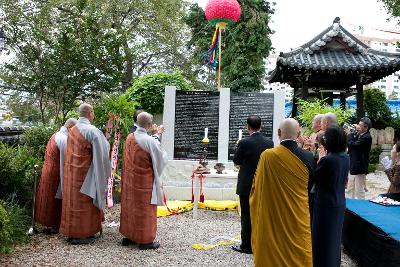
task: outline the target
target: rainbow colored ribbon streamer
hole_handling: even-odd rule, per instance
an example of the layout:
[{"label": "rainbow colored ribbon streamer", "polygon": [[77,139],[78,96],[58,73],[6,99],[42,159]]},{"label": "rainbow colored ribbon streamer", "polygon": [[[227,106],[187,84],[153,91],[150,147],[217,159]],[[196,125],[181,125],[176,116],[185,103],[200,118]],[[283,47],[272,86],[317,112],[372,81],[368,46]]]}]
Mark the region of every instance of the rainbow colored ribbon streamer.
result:
[{"label": "rainbow colored ribbon streamer", "polygon": [[213,36],[212,43],[209,49],[203,56],[205,64],[205,65],[209,65],[209,63],[214,70],[217,68],[218,64],[218,45],[220,36],[219,35],[220,32],[218,27],[217,26]]}]

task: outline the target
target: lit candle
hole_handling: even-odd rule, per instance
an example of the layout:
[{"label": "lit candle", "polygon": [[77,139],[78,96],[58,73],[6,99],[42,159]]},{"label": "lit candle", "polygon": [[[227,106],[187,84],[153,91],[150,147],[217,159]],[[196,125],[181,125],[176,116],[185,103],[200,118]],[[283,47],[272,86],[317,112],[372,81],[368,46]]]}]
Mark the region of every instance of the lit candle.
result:
[{"label": "lit candle", "polygon": [[204,136],[205,139],[208,138],[208,128],[205,128],[205,138]]},{"label": "lit candle", "polygon": [[238,140],[240,141],[242,138],[242,130],[239,130],[239,136]]}]

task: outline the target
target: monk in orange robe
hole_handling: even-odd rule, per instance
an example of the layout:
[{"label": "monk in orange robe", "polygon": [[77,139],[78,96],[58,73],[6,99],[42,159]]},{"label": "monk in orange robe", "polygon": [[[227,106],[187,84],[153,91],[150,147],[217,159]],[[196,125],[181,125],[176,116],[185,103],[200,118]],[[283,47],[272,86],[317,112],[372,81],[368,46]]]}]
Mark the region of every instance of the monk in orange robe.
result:
[{"label": "monk in orange robe", "polygon": [[49,227],[43,231],[45,232],[50,233],[58,233],[61,217],[62,196],[60,191],[60,184],[63,174],[64,153],[68,134],[68,129],[74,126],[78,120],[74,119],[68,119],[58,132],[52,135],[46,146],[45,160],[43,166],[41,176],[36,194],[35,203],[35,221],[43,225]]},{"label": "monk in orange robe", "polygon": [[284,120],[279,127],[278,134],[281,145],[263,152],[259,160],[250,195],[250,209],[252,236],[252,248],[255,266],[268,266],[312,267],[312,255],[310,221],[308,201],[308,181],[312,177],[314,169],[313,154],[298,147],[296,140],[300,133],[300,127],[296,120],[290,118]]},{"label": "monk in orange robe", "polygon": [[157,228],[157,205],[163,205],[163,196],[160,176],[166,164],[166,153],[162,151],[159,141],[147,134],[152,126],[152,117],[148,112],[143,112],[138,115],[137,123],[138,127],[135,132],[128,135],[124,149],[124,158],[122,174],[122,187],[120,225],[120,233],[125,237],[122,241],[122,245],[139,244],[139,249],[143,250],[150,249],[156,249],[161,245],[155,240]]},{"label": "monk in orange robe", "polygon": [[68,237],[68,241],[72,244],[84,244],[93,243],[96,239],[95,234],[101,232],[102,226],[103,210],[105,206],[105,201],[107,186],[107,179],[111,173],[111,165],[109,157],[109,151],[110,147],[103,133],[91,124],[94,118],[94,112],[92,107],[85,103],[80,105],[79,109],[80,117],[76,125],[70,129],[69,133],[64,165],[63,194],[63,200],[60,233]]}]

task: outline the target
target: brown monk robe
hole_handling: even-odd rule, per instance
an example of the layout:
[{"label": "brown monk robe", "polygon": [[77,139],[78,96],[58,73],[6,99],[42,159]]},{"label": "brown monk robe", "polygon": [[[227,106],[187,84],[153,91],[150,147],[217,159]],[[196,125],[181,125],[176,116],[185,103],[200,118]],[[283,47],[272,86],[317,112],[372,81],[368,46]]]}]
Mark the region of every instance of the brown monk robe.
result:
[{"label": "brown monk robe", "polygon": [[86,238],[92,236],[101,230],[102,211],[94,206],[92,198],[80,192],[80,190],[87,174],[92,161],[92,146],[82,135],[76,125],[68,131],[68,143],[64,163],[63,196],[63,200],[62,217],[60,229],[60,233],[71,238]]},{"label": "brown monk robe", "polygon": [[55,198],[59,184],[60,174],[60,151],[56,144],[55,139],[56,134],[53,135],[48,142],[46,147],[45,160],[43,165],[41,177],[38,185],[38,189],[36,193],[35,206],[35,221],[45,226],[50,227],[56,230],[59,228],[60,224],[62,204],[62,200]]},{"label": "brown monk robe", "polygon": [[145,244],[151,243],[156,239],[157,223],[157,218],[156,216],[157,206],[149,204],[152,196],[153,182],[153,173],[152,160],[150,154],[141,148],[138,144],[133,134],[129,134],[124,147],[124,157],[122,177],[123,177],[122,184],[121,210],[120,227],[120,233],[134,243]]}]

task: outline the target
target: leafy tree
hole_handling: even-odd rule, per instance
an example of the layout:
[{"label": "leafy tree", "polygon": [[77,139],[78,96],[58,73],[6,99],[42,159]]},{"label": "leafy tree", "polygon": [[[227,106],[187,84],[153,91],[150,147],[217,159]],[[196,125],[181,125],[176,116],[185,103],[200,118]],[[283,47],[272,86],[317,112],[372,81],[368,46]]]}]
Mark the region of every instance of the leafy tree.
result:
[{"label": "leafy tree", "polygon": [[371,119],[373,127],[377,129],[382,129],[389,125],[392,121],[391,112],[387,104],[385,93],[379,89],[370,87],[364,90],[364,105],[367,116]]},{"label": "leafy tree", "polygon": [[383,3],[385,7],[390,14],[395,17],[400,17],[400,2],[397,0],[378,0]]},{"label": "leafy tree", "polygon": [[[233,92],[246,91],[259,91],[262,87],[262,82],[265,72],[264,60],[269,54],[271,47],[271,41],[269,36],[273,33],[269,26],[271,16],[274,12],[273,5],[275,4],[265,1],[239,0],[242,12],[240,19],[235,25],[227,27],[226,31],[223,32],[222,63],[222,82],[223,86],[231,88]],[[208,23],[205,17],[204,12],[197,4],[191,6],[189,14],[185,17],[185,21],[190,28],[192,33],[191,38],[188,43],[188,47],[192,49],[194,57],[193,61],[197,66],[196,71],[202,78],[215,83],[215,78],[213,74],[202,66],[202,62],[201,55],[208,50],[215,28]]]},{"label": "leafy tree", "polygon": [[30,93],[37,100],[42,120],[46,121],[46,110],[50,108],[63,119],[75,104],[76,99],[96,98],[101,92],[124,91],[131,85],[132,80],[141,75],[155,71],[182,68],[189,69],[182,48],[184,30],[180,30],[184,25],[181,19],[185,11],[185,2],[178,0],[161,0],[139,1],[117,0],[104,1],[96,0],[61,0],[42,1],[2,0],[0,4],[0,27],[4,29],[7,36],[7,45],[15,55],[13,60],[3,65],[0,71],[0,79],[22,91]]},{"label": "leafy tree", "polygon": [[95,114],[94,125],[103,131],[105,131],[105,126],[109,118],[109,114],[112,113],[119,116],[120,120],[121,138],[121,143],[123,143],[129,132],[129,131],[133,124],[133,116],[135,109],[136,103],[130,100],[124,95],[114,94],[108,95],[104,94],[94,105],[94,110]]},{"label": "leafy tree", "polygon": [[30,98],[21,97],[20,95],[14,95],[9,98],[8,99],[6,103],[8,107],[12,112],[14,117],[18,117],[21,122],[39,122],[41,118],[40,117],[40,112],[36,102],[34,99]]},{"label": "leafy tree", "polygon": [[164,96],[165,86],[175,86],[181,90],[188,90],[192,89],[191,85],[188,83],[180,72],[175,72],[171,74],[164,73],[160,73],[150,74],[137,79],[129,90],[127,90],[126,94],[129,99],[138,103],[139,103],[140,107],[151,113],[156,114],[160,114],[163,112]]},{"label": "leafy tree", "polygon": [[315,115],[319,114],[323,114],[331,112],[337,115],[339,125],[341,125],[349,120],[351,116],[351,111],[348,109],[343,110],[339,107],[333,107],[329,105],[326,101],[328,99],[323,99],[321,100],[317,99],[309,101],[300,99],[298,101],[300,111],[300,115],[298,117],[302,125],[306,130],[306,134],[312,133],[312,121]]}]

